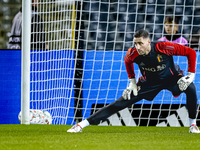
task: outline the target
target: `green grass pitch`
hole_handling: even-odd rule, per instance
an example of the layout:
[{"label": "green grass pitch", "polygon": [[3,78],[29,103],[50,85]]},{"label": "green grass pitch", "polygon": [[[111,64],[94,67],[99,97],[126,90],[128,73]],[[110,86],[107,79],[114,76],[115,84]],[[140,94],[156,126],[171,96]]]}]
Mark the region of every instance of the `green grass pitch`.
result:
[{"label": "green grass pitch", "polygon": [[191,134],[188,127],[137,127],[115,126],[91,126],[84,128],[82,133],[69,133],[65,132],[72,126],[64,125],[0,125],[0,150],[54,150],[118,150],[166,150],[170,149],[177,150],[181,150],[185,149],[190,150],[200,150],[200,134]]}]

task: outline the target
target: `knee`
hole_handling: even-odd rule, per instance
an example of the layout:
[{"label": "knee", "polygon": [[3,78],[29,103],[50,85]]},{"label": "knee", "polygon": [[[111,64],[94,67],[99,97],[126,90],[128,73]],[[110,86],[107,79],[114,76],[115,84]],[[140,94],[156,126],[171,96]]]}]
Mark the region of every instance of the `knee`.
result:
[{"label": "knee", "polygon": [[192,93],[190,92],[195,93],[196,93],[196,88],[193,82],[188,86],[188,87],[185,92],[187,94],[188,93]]}]

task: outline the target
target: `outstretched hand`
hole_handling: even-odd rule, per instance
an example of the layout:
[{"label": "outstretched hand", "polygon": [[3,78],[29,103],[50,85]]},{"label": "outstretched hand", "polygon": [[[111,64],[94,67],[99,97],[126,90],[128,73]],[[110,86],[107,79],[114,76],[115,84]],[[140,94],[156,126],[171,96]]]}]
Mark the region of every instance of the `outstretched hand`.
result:
[{"label": "outstretched hand", "polygon": [[189,72],[188,71],[188,75],[180,78],[177,83],[178,83],[179,88],[181,91],[185,91],[188,87],[193,81],[195,76],[195,73]]},{"label": "outstretched hand", "polygon": [[131,94],[133,91],[133,95],[136,96],[138,95],[136,81],[135,79],[130,79],[130,83],[128,87],[126,87],[128,88],[124,90],[123,93],[122,97],[126,100],[130,100],[131,98]]}]

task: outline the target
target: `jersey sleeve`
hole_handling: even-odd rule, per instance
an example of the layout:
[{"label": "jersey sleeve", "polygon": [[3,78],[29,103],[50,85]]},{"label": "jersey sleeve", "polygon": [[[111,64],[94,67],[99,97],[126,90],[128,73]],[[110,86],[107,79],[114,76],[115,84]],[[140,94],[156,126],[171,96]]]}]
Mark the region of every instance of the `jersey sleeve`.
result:
[{"label": "jersey sleeve", "polygon": [[134,78],[135,78],[134,66],[133,63],[135,58],[139,55],[136,49],[134,48],[129,48],[125,56],[125,63],[126,69],[128,76],[129,79]]},{"label": "jersey sleeve", "polygon": [[178,44],[169,42],[161,42],[156,44],[156,51],[163,53],[170,56],[170,55],[173,56],[171,55],[180,56],[186,56],[188,61],[188,72],[192,72],[195,73],[196,59],[196,53],[194,49]]}]

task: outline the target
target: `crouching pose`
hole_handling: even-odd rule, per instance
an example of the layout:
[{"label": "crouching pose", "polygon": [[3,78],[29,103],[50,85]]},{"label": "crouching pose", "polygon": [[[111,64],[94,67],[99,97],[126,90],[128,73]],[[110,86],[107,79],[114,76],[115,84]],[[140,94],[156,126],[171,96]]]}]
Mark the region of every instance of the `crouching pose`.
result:
[{"label": "crouching pose", "polygon": [[[134,35],[134,41],[135,47],[128,50],[125,57],[125,64],[127,72],[130,82],[129,86],[124,90],[123,94],[120,98],[103,108],[86,119],[75,125],[70,129],[66,132],[82,132],[83,128],[89,125],[96,125],[100,123],[100,121],[105,121],[109,117],[115,113],[143,99],[149,100],[153,100],[154,98],[161,90],[166,89],[172,92],[173,96],[179,96],[183,91],[186,95],[186,106],[188,110],[189,116],[189,122],[190,126],[189,131],[191,133],[200,133],[196,123],[197,98],[195,84],[194,86],[193,82],[195,75],[196,54],[195,50],[185,46],[169,42],[151,42],[149,37],[149,33],[144,30],[138,30]],[[188,72],[186,76],[183,75],[183,71],[180,70],[179,66],[174,64],[173,55],[180,56],[186,56],[188,60]],[[133,63],[136,63],[139,67],[142,77],[138,81],[136,85]]]}]

